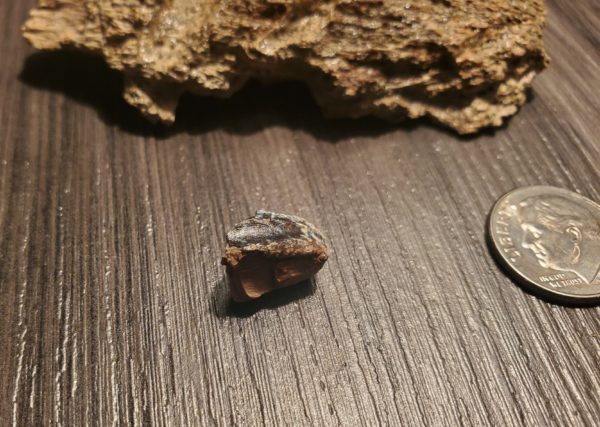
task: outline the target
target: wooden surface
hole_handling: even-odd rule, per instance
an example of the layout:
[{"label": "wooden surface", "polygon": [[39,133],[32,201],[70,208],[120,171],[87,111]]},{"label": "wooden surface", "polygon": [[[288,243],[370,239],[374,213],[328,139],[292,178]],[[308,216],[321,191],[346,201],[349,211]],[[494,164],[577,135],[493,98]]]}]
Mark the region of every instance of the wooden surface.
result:
[{"label": "wooden surface", "polygon": [[[120,79],[100,62],[77,54],[35,54],[20,37],[19,27],[33,1],[0,1],[0,425],[140,425],[446,425],[597,425],[600,421],[600,308],[575,309],[545,303],[514,285],[492,261],[484,239],[485,219],[494,200],[513,187],[541,183],[565,187],[600,201],[600,12],[597,0],[550,0],[546,41],[554,63],[536,82],[532,99],[506,128],[464,140],[424,123],[392,126],[376,120],[324,121],[303,86],[289,83],[268,88],[253,84],[229,101],[185,97],[177,126],[169,131],[152,129],[119,99]],[[226,229],[259,208],[298,214],[319,225],[328,237],[333,255],[314,282],[244,309],[229,306],[220,259]]]}]

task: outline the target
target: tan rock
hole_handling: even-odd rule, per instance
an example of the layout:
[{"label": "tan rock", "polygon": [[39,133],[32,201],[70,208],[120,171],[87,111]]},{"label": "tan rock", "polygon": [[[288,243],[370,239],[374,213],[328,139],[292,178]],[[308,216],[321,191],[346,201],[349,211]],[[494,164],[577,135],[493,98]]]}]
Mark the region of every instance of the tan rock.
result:
[{"label": "tan rock", "polygon": [[250,78],[304,80],[327,115],[353,117],[372,115],[392,120],[427,116],[462,133],[473,133],[484,127],[501,125],[505,117],[513,115],[526,100],[526,91],[533,79],[548,64],[542,41],[544,15],[543,0],[403,0],[329,0],[41,0],[22,30],[25,36],[37,49],[57,49],[73,47],[102,55],[111,67],[122,71],[125,77],[124,98],[149,118],[167,123],[173,122],[179,96],[186,91],[202,95],[230,96]]}]

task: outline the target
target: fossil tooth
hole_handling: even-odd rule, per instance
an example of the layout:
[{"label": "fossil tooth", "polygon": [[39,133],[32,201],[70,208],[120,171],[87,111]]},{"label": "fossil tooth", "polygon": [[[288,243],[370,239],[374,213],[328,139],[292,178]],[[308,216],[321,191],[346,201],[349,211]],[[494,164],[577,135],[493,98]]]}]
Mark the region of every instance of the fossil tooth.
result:
[{"label": "fossil tooth", "polygon": [[299,283],[310,278],[320,270],[328,258],[328,251],[321,233],[311,224],[300,217],[264,211],[257,211],[254,217],[245,220],[236,225],[227,234],[227,247],[221,264],[226,265],[232,299],[239,302],[255,299],[270,291]]}]

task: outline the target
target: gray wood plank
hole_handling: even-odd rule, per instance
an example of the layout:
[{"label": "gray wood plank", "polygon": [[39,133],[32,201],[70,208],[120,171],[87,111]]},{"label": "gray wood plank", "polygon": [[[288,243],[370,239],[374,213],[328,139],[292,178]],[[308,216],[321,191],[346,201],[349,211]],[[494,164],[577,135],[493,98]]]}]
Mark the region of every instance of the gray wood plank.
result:
[{"label": "gray wood plank", "polygon": [[[35,54],[20,37],[18,29],[33,1],[0,2],[0,57],[4,58],[0,74],[0,425],[62,424],[253,425],[598,425],[600,421],[600,308],[568,308],[546,303],[516,287],[498,268],[486,248],[484,226],[490,207],[501,194],[519,185],[547,184],[565,187],[600,201],[600,12],[596,0],[550,0],[546,42],[553,64],[535,83],[532,99],[504,129],[465,140],[426,124],[392,125],[375,120],[323,120],[305,88],[291,83],[268,88],[253,84],[229,101],[186,97],[175,130],[153,130],[119,99],[119,78],[99,61],[69,53]],[[259,207],[302,215],[320,226],[329,238],[333,255],[313,283],[243,311],[229,307],[220,261],[226,229]]]}]

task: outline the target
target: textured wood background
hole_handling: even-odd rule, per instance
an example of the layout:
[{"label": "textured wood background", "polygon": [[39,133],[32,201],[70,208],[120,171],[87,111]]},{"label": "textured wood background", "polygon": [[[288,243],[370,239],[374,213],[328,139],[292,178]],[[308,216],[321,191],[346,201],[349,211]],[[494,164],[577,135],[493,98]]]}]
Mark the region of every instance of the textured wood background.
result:
[{"label": "textured wood background", "polygon": [[[74,54],[34,54],[18,33],[33,0],[0,2],[0,412],[0,425],[62,424],[279,425],[597,425],[600,421],[600,308],[568,308],[546,303],[516,287],[497,267],[485,246],[484,227],[489,208],[499,196],[518,185],[541,184],[559,185],[600,201],[600,13],[598,0],[550,0],[546,39],[553,66],[537,80],[531,101],[504,129],[465,140],[421,122],[408,126],[390,125],[376,120],[324,121],[302,85],[286,84],[266,88],[253,84],[229,101],[187,97],[175,130],[153,130],[120,100],[120,79],[99,61]],[[302,215],[320,226],[329,238],[333,256],[314,282],[242,310],[228,305],[220,258],[226,229],[260,207]]]}]

